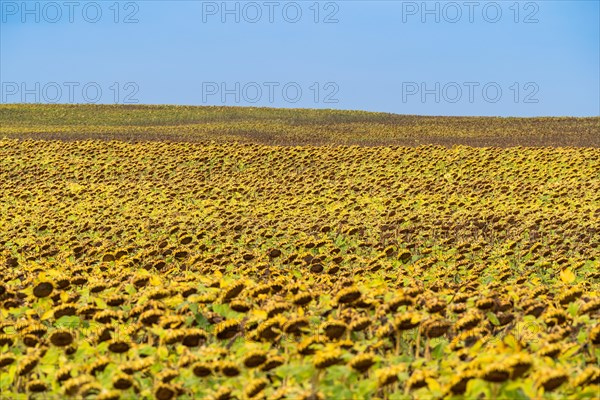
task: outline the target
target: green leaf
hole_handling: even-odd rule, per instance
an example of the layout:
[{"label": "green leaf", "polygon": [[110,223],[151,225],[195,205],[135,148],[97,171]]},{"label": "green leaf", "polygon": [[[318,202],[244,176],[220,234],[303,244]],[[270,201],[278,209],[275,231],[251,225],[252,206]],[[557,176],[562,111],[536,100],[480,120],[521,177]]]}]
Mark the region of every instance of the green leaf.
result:
[{"label": "green leaf", "polygon": [[81,325],[81,319],[77,316],[63,316],[56,320],[54,324],[57,328],[72,329],[76,329],[80,327]]},{"label": "green leaf", "polygon": [[490,312],[489,311],[486,315],[487,317],[494,326],[500,326],[500,323],[497,317],[494,313]]}]

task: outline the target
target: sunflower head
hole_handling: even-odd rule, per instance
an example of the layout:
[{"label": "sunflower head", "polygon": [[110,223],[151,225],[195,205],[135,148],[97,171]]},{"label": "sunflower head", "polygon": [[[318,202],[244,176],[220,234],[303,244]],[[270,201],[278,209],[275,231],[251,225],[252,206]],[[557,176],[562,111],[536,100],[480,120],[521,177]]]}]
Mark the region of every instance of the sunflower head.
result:
[{"label": "sunflower head", "polygon": [[589,338],[592,344],[596,345],[600,345],[600,324],[597,325],[591,329],[589,336]]},{"label": "sunflower head", "polygon": [[394,320],[393,324],[396,329],[400,331],[408,330],[412,329],[416,327],[420,324],[422,320],[422,316],[418,313],[414,312],[405,312],[407,313],[402,313],[396,316]]},{"label": "sunflower head", "polygon": [[361,297],[361,292],[357,287],[351,286],[353,287],[348,287],[343,289],[339,291],[335,298],[336,302],[340,304],[348,304],[353,302],[357,300]]},{"label": "sunflower head", "polygon": [[406,382],[406,386],[408,390],[413,390],[421,388],[427,385],[427,379],[431,378],[432,376],[430,372],[425,370],[415,370]]},{"label": "sunflower head", "polygon": [[361,373],[365,372],[375,364],[375,355],[371,353],[363,353],[356,356],[349,362],[349,366],[353,369]]},{"label": "sunflower head", "polygon": [[347,329],[347,325],[343,321],[334,320],[328,321],[323,324],[322,329],[329,340],[333,340],[338,339],[343,336]]},{"label": "sunflower head", "polygon": [[234,363],[229,361],[221,361],[219,364],[219,369],[222,374],[228,377],[233,377],[237,376],[241,373],[240,369],[237,364]]},{"label": "sunflower head", "polygon": [[192,370],[195,376],[200,377],[205,377],[211,374],[212,370],[211,365],[206,362],[197,362],[192,365]]},{"label": "sunflower head", "polygon": [[481,376],[485,381],[495,383],[499,383],[504,382],[510,378],[511,373],[511,369],[507,365],[499,364],[490,365],[483,370]]},{"label": "sunflower head", "polygon": [[402,370],[397,366],[391,366],[389,367],[383,368],[376,371],[377,382],[379,387],[383,387],[398,382],[399,378],[399,374]]},{"label": "sunflower head", "polygon": [[126,374],[121,373],[116,375],[112,378],[112,382],[113,388],[120,390],[126,390],[133,386],[133,380],[130,376]]},{"label": "sunflower head", "polygon": [[525,375],[533,365],[533,361],[530,355],[526,353],[517,353],[508,359],[507,363],[511,370],[511,379],[517,379]]},{"label": "sunflower head", "polygon": [[266,378],[257,378],[259,379],[254,379],[252,380],[248,383],[244,392],[247,397],[249,398],[253,398],[260,394],[267,386],[269,382]]},{"label": "sunflower head", "polygon": [[233,338],[241,329],[239,322],[234,320],[225,320],[217,325],[215,328],[214,333],[217,339],[224,340]]},{"label": "sunflower head", "polygon": [[108,348],[109,350],[110,351],[118,354],[127,352],[131,347],[130,343],[128,341],[116,339],[114,339],[109,342]]},{"label": "sunflower head", "polygon": [[73,335],[69,330],[63,329],[59,329],[55,331],[50,335],[50,342],[54,345],[60,347],[64,347],[69,345],[73,343],[74,339]]},{"label": "sunflower head", "polygon": [[543,387],[544,390],[548,392],[552,391],[556,389],[568,380],[568,374],[561,370],[551,369],[547,369],[540,372],[537,377],[537,384],[539,387]]},{"label": "sunflower head", "polygon": [[339,349],[333,349],[329,350],[323,350],[316,353],[313,360],[314,365],[318,369],[325,369],[331,366],[338,364],[342,361],[341,352]]},{"label": "sunflower head", "polygon": [[588,385],[600,385],[600,368],[595,365],[589,365],[578,375],[572,383],[572,386],[582,388]]},{"label": "sunflower head", "polygon": [[255,368],[260,366],[267,361],[267,352],[260,350],[254,350],[256,351],[251,351],[245,356],[243,361],[244,365],[248,368]]},{"label": "sunflower head", "polygon": [[29,381],[27,385],[27,390],[33,393],[37,393],[44,392],[48,390],[48,388],[47,384],[43,381],[39,379],[36,379]]}]

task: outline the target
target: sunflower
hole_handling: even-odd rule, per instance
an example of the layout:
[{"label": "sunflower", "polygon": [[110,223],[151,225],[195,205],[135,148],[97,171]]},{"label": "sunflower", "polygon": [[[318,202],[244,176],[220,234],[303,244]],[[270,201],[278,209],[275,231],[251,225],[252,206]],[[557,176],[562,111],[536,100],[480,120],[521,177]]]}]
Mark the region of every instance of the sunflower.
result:
[{"label": "sunflower", "polygon": [[156,375],[156,379],[164,383],[168,383],[180,375],[179,374],[178,371],[173,369],[168,368],[161,371]]},{"label": "sunflower", "polygon": [[495,365],[490,365],[483,370],[481,377],[486,381],[494,383],[499,383],[504,382],[509,379],[511,374],[511,370],[508,366],[501,364],[493,364]]},{"label": "sunflower", "polygon": [[572,387],[584,387],[590,385],[600,385],[600,368],[595,365],[589,365],[578,375],[572,383]]},{"label": "sunflower", "polygon": [[421,388],[427,385],[427,379],[431,378],[431,373],[427,371],[421,370],[415,370],[406,382],[406,386],[408,390],[413,390]]},{"label": "sunflower", "polygon": [[76,315],[77,309],[77,305],[73,303],[67,303],[54,308],[54,312],[53,314],[55,319],[59,319],[63,316],[71,316]]},{"label": "sunflower", "polygon": [[381,369],[376,371],[377,381],[379,387],[387,386],[399,381],[399,375],[400,369],[396,366],[393,366]]},{"label": "sunflower", "polygon": [[474,328],[478,326],[482,319],[481,315],[477,313],[468,313],[459,319],[455,324],[455,328],[460,331],[469,330]]},{"label": "sunflower", "polygon": [[259,338],[264,340],[271,341],[276,339],[280,335],[281,331],[282,324],[285,320],[276,316],[275,318],[269,319],[261,323],[257,328],[256,333]]},{"label": "sunflower", "polygon": [[221,361],[218,365],[220,372],[224,375],[228,377],[233,377],[237,376],[241,373],[240,369],[235,363],[228,361]]},{"label": "sunflower", "polygon": [[62,382],[67,380],[71,378],[72,367],[70,366],[63,366],[56,372],[55,377],[58,382]]},{"label": "sunflower", "polygon": [[393,323],[395,328],[400,331],[409,330],[419,326],[422,320],[422,316],[420,314],[413,312],[407,312],[399,315],[395,318]]},{"label": "sunflower", "polygon": [[563,324],[567,321],[568,317],[566,313],[562,310],[556,309],[552,309],[554,310],[549,310],[545,313],[544,318],[544,322],[545,322],[547,326],[551,327],[557,325],[561,325]]},{"label": "sunflower", "polygon": [[267,379],[263,378],[259,378],[251,381],[246,385],[246,389],[244,391],[245,395],[249,398],[253,398],[255,397],[261,392],[265,389],[269,382]]},{"label": "sunflower", "polygon": [[168,345],[172,345],[176,343],[178,343],[182,341],[185,335],[185,330],[179,329],[171,329],[173,330],[168,330],[164,335],[161,340],[162,343]]},{"label": "sunflower", "polygon": [[444,335],[451,327],[451,323],[447,321],[443,320],[433,319],[435,320],[429,320],[425,322],[423,326],[425,334],[428,338],[436,338]]},{"label": "sunflower", "polygon": [[149,326],[153,325],[158,323],[164,313],[162,310],[150,310],[143,312],[139,317],[139,321],[143,323],[144,325]]},{"label": "sunflower", "polygon": [[248,368],[255,368],[260,366],[267,361],[267,353],[263,351],[259,350],[255,350],[250,352],[245,356],[243,361],[244,365]]},{"label": "sunflower", "polygon": [[288,334],[292,334],[299,335],[303,333],[304,328],[309,327],[309,322],[308,318],[304,317],[296,317],[289,320],[285,323],[283,327],[283,331]]},{"label": "sunflower", "polygon": [[544,390],[549,392],[554,390],[560,386],[568,380],[568,376],[565,372],[558,370],[547,369],[538,375],[538,380],[537,378],[538,386],[544,387]]},{"label": "sunflower", "polygon": [[554,358],[558,356],[563,350],[563,345],[560,343],[552,343],[554,344],[550,344],[543,347],[539,350],[539,355],[543,357],[547,357]]},{"label": "sunflower", "polygon": [[517,379],[525,375],[532,366],[533,365],[533,361],[530,355],[526,353],[518,353],[508,358],[507,365],[512,369],[511,379]]},{"label": "sunflower", "polygon": [[89,366],[87,370],[89,374],[94,376],[99,372],[100,372],[104,371],[109,364],[110,363],[110,359],[104,357],[95,361],[90,365]]},{"label": "sunflower", "polygon": [[50,295],[54,289],[54,285],[50,282],[39,282],[33,289],[33,293],[35,297],[40,298],[46,297]]},{"label": "sunflower", "polygon": [[175,397],[176,392],[175,388],[171,385],[160,382],[154,389],[154,395],[157,400],[169,400]]},{"label": "sunflower", "polygon": [[192,371],[196,377],[205,377],[211,374],[212,373],[212,369],[210,365],[208,363],[204,362],[197,362],[192,365]]},{"label": "sunflower", "polygon": [[335,298],[336,302],[340,304],[348,304],[353,302],[357,300],[361,297],[361,292],[357,287],[351,286],[353,287],[348,287],[343,289],[338,292]]},{"label": "sunflower", "polygon": [[120,319],[121,315],[118,311],[110,310],[104,310],[98,312],[94,314],[94,321],[99,322],[105,324],[109,324],[111,321]]},{"label": "sunflower", "polygon": [[272,304],[266,308],[267,316],[267,318],[271,318],[275,316],[284,312],[290,308],[289,304],[282,302],[277,302],[273,304]]},{"label": "sunflower", "polygon": [[266,361],[261,367],[261,371],[267,372],[284,364],[285,363],[285,359],[283,357],[279,356],[270,356]]},{"label": "sunflower", "polygon": [[40,342],[39,338],[37,336],[30,334],[25,334],[22,339],[23,343],[26,347],[33,347],[37,346]]},{"label": "sunflower", "polygon": [[133,381],[131,377],[129,375],[125,374],[118,374],[112,377],[112,384],[113,388],[120,390],[126,390],[133,386]]},{"label": "sunflower", "polygon": [[210,398],[213,400],[229,400],[233,398],[232,390],[229,388],[222,386],[213,394],[214,395]]},{"label": "sunflower", "polygon": [[317,369],[325,369],[331,366],[338,364],[342,361],[341,355],[341,351],[338,349],[333,349],[331,350],[323,350],[316,353],[314,357],[313,363]]},{"label": "sunflower", "polygon": [[483,311],[491,309],[494,305],[495,304],[494,299],[490,298],[481,298],[476,301],[475,305],[478,309]]},{"label": "sunflower", "polygon": [[14,343],[14,339],[11,335],[5,334],[0,334],[0,346],[8,345],[9,347],[13,345]]},{"label": "sunflower", "polygon": [[600,345],[600,324],[597,325],[591,329],[589,336],[591,343],[595,345]]},{"label": "sunflower", "polygon": [[228,302],[238,296],[242,291],[245,287],[246,285],[244,281],[240,280],[231,285],[231,286],[224,291],[223,297],[223,301]]},{"label": "sunflower", "polygon": [[339,339],[346,331],[348,327],[343,321],[337,321],[333,320],[327,322],[322,325],[322,329],[327,337],[331,340]]},{"label": "sunflower", "polygon": [[117,339],[112,339],[114,340],[111,340],[108,346],[109,351],[119,354],[127,352],[131,347],[130,343],[126,341]]},{"label": "sunflower", "polygon": [[244,300],[239,300],[235,299],[237,300],[232,300],[230,303],[230,308],[235,311],[241,313],[248,312],[252,307],[250,303]]},{"label": "sunflower", "polygon": [[48,390],[48,385],[43,381],[39,379],[35,379],[30,381],[27,383],[27,390],[30,392],[35,393],[39,393],[44,392]]},{"label": "sunflower", "polygon": [[297,349],[298,353],[305,356],[307,355],[311,355],[315,353],[315,350],[313,346],[319,343],[316,339],[315,339],[311,337],[303,340],[297,345]]},{"label": "sunflower", "polygon": [[362,331],[366,329],[371,325],[372,321],[370,318],[366,317],[360,317],[351,322],[351,323],[349,327],[350,330],[354,332],[358,332]]},{"label": "sunflower", "polygon": [[298,293],[298,294],[294,296],[292,301],[295,305],[302,306],[307,304],[311,302],[313,299],[312,295],[309,293]]},{"label": "sunflower", "polygon": [[65,329],[60,329],[53,332],[50,336],[50,342],[54,345],[60,347],[64,347],[69,345],[74,342],[74,338],[71,332]]},{"label": "sunflower", "polygon": [[68,379],[63,383],[63,387],[66,394],[70,396],[74,396],[81,392],[85,385],[93,382],[94,380],[93,378],[87,375],[81,375],[76,377]]},{"label": "sunflower", "polygon": [[574,287],[559,294],[557,298],[560,304],[565,305],[576,300],[582,296],[583,292],[582,288],[580,287]]},{"label": "sunflower", "polygon": [[361,373],[366,372],[369,368],[375,364],[375,355],[372,353],[364,353],[356,356],[349,362],[349,366],[353,369]]},{"label": "sunflower", "polygon": [[0,368],[4,367],[13,363],[17,359],[11,355],[3,355],[1,356],[0,357]]},{"label": "sunflower", "polygon": [[473,379],[477,377],[476,373],[472,371],[465,370],[453,376],[450,382],[449,389],[450,392],[455,395],[463,395],[466,391],[468,382]]},{"label": "sunflower", "polygon": [[234,320],[225,320],[217,325],[215,328],[214,333],[217,339],[224,340],[233,338],[241,329],[239,322]]},{"label": "sunflower", "polygon": [[187,347],[196,347],[207,340],[208,336],[206,332],[199,328],[191,328],[183,330],[184,337],[183,335],[182,344]]}]

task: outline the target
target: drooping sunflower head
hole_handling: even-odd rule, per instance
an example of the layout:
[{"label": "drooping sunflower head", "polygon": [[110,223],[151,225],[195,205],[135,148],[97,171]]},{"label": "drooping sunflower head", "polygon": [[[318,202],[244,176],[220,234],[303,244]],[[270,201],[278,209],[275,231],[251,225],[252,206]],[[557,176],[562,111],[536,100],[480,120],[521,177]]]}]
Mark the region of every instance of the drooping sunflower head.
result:
[{"label": "drooping sunflower head", "polygon": [[421,388],[427,385],[427,380],[433,377],[431,372],[426,370],[416,369],[412,374],[406,382],[406,388],[409,390],[413,390]]},{"label": "drooping sunflower head", "polygon": [[413,312],[405,312],[407,313],[402,313],[396,316],[393,323],[395,328],[400,331],[409,330],[414,328],[418,326],[421,322],[423,318],[419,313]]},{"label": "drooping sunflower head", "polygon": [[335,298],[336,302],[340,304],[348,304],[353,302],[357,300],[361,297],[361,291],[356,287],[352,286],[343,289],[339,291]]},{"label": "drooping sunflower head", "polygon": [[568,380],[568,376],[567,373],[559,369],[546,369],[538,373],[536,381],[539,387],[543,387],[544,390],[548,392],[552,391],[556,389]]},{"label": "drooping sunflower head", "polygon": [[363,353],[356,356],[349,362],[349,366],[353,369],[361,373],[365,372],[375,364],[376,360],[374,354],[370,353]]},{"label": "drooping sunflower head", "polygon": [[339,339],[346,331],[348,327],[343,321],[333,320],[327,322],[323,324],[322,329],[327,337],[331,340]]},{"label": "drooping sunflower head", "polygon": [[109,342],[108,348],[109,350],[110,351],[118,354],[127,352],[131,347],[131,345],[129,341],[117,339],[114,339]]},{"label": "drooping sunflower head", "polygon": [[600,324],[597,325],[591,329],[589,336],[589,338],[592,344],[596,345],[600,345]]},{"label": "drooping sunflower head", "polygon": [[600,368],[595,365],[589,365],[579,374],[577,376],[572,382],[572,386],[577,388],[581,388],[590,385],[600,385]]},{"label": "drooping sunflower head", "polygon": [[511,370],[509,366],[508,366],[503,363],[500,363],[489,365],[482,370],[481,376],[485,381],[495,383],[499,383],[504,382],[509,379],[511,374]]},{"label": "drooping sunflower head", "polygon": [[247,368],[255,368],[260,366],[266,362],[267,358],[267,352],[260,350],[252,351],[245,355],[243,362]]},{"label": "drooping sunflower head", "polygon": [[74,340],[73,334],[68,330],[64,329],[60,329],[53,332],[50,336],[50,342],[54,345],[60,347],[64,347],[70,345]]},{"label": "drooping sunflower head", "polygon": [[398,366],[390,366],[385,368],[379,369],[375,372],[377,378],[377,382],[379,387],[383,387],[398,382],[399,378],[399,373],[401,372],[401,368]]},{"label": "drooping sunflower head", "polygon": [[507,359],[507,365],[511,368],[512,372],[511,375],[511,379],[517,379],[525,375],[533,365],[533,361],[531,356],[529,354],[521,352],[513,355]]},{"label": "drooping sunflower head", "polygon": [[39,393],[44,392],[48,390],[48,385],[43,380],[39,379],[35,379],[30,381],[27,383],[27,390],[30,392],[35,393]]},{"label": "drooping sunflower head", "polygon": [[113,377],[112,382],[113,388],[120,390],[126,390],[132,387],[133,385],[133,381],[132,377],[126,374],[122,373],[118,374],[117,374]]},{"label": "drooping sunflower head", "polygon": [[221,340],[231,339],[242,329],[238,321],[234,320],[225,320],[217,325],[215,328],[214,333],[217,338]]},{"label": "drooping sunflower head", "polygon": [[454,395],[463,395],[466,391],[468,382],[473,379],[477,377],[477,374],[473,371],[468,370],[464,370],[453,376],[452,380],[450,382],[448,390]]},{"label": "drooping sunflower head", "polygon": [[240,369],[237,364],[231,361],[220,361],[218,364],[218,368],[219,370],[224,376],[229,377],[233,377],[237,376],[241,373]]},{"label": "drooping sunflower head", "polygon": [[247,397],[249,398],[253,398],[259,395],[267,386],[269,382],[266,378],[260,378],[252,380],[248,383],[244,392]]},{"label": "drooping sunflower head", "polygon": [[330,349],[326,350],[322,350],[317,352],[314,357],[313,362],[316,368],[321,369],[325,369],[331,366],[338,364],[342,361],[342,355],[341,350],[337,349]]}]

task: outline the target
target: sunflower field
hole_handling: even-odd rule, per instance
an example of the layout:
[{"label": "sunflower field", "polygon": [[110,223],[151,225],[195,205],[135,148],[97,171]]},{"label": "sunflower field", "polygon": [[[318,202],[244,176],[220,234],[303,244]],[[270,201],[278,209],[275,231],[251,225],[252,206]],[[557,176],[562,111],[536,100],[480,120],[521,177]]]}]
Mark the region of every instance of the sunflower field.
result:
[{"label": "sunflower field", "polygon": [[[88,130],[87,139],[43,136],[61,124],[19,121],[10,116],[16,106],[3,106],[0,136],[0,399],[162,399],[596,399],[600,397],[600,149],[586,142],[563,147],[400,145],[363,146],[333,143],[283,146],[235,137],[230,140],[144,140],[137,128],[129,133],[137,139],[96,137]],[[290,124],[261,115],[266,124]],[[18,139],[20,130],[30,132]]]}]

